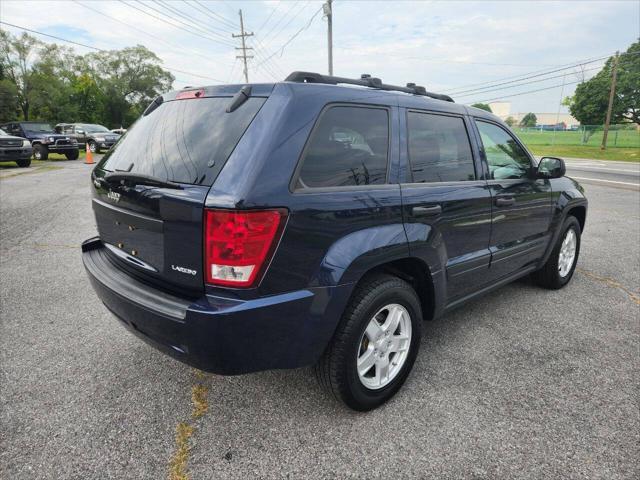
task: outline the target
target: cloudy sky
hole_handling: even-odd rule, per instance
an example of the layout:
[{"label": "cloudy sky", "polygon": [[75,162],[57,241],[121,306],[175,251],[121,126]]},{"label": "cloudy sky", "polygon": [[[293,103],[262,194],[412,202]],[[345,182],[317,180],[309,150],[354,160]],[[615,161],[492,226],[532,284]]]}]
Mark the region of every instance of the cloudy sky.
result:
[{"label": "cloudy sky", "polygon": [[[465,1],[360,1],[334,0],[334,74],[353,78],[367,72],[395,85],[413,82],[426,86],[428,90],[449,93],[460,103],[498,99],[512,102],[511,112],[555,112],[564,86],[564,96],[571,94],[578,80],[593,76],[604,61],[591,61],[626,48],[640,36],[640,1],[536,1],[469,2]],[[115,49],[140,43],[155,52],[176,77],[175,87],[242,81],[242,71],[235,47],[241,44],[230,35],[239,32],[238,10],[242,8],[246,30],[255,33],[249,40],[254,58],[249,61],[249,78],[251,82],[281,80],[294,69],[327,73],[326,21],[320,0],[242,1],[191,0],[187,1],[87,0],[44,1],[0,0],[0,26],[14,33],[21,31],[8,23],[101,49]],[[589,62],[575,68],[544,73],[580,63]],[[89,48],[73,46],[78,53],[90,52]],[[58,41],[48,37],[37,36],[45,42]],[[519,77],[533,77],[514,82]]]}]

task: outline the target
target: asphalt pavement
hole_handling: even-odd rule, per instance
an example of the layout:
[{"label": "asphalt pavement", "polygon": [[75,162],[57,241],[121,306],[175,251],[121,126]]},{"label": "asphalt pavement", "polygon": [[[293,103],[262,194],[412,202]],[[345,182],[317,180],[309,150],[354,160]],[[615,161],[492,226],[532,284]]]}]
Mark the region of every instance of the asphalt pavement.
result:
[{"label": "asphalt pavement", "polygon": [[[186,471],[191,479],[304,478],[577,478],[640,479],[640,288],[640,192],[615,184],[584,184],[590,205],[577,273],[571,283],[561,291],[544,291],[525,280],[509,285],[437,321],[426,323],[420,352],[413,371],[403,389],[387,405],[366,414],[352,412],[338,404],[318,387],[310,369],[265,372],[235,377],[202,374],[154,350],[127,332],[96,298],[82,268],[79,244],[96,232],[89,197],[89,167],[77,162],[59,162],[60,169],[0,178],[0,479],[160,479]],[[571,175],[589,176],[599,164],[584,162],[568,166]],[[633,172],[607,172],[607,180],[633,182]],[[606,163],[604,169],[637,169],[637,165]]]},{"label": "asphalt pavement", "polygon": [[565,159],[568,175],[585,184],[593,184],[607,186],[614,188],[623,188],[635,190],[640,189],[640,163],[633,162],[611,161],[607,161],[583,159]]}]

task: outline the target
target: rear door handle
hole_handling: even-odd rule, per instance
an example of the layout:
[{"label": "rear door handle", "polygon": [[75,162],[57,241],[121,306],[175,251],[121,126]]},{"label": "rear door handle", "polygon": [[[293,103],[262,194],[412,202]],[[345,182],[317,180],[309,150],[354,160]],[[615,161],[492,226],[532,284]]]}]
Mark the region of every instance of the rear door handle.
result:
[{"label": "rear door handle", "polygon": [[496,206],[510,206],[515,204],[515,198],[511,196],[506,196],[502,197],[497,197],[495,201]]},{"label": "rear door handle", "polygon": [[442,207],[439,205],[432,206],[417,206],[413,207],[411,211],[413,216],[429,216],[440,215],[442,212]]}]

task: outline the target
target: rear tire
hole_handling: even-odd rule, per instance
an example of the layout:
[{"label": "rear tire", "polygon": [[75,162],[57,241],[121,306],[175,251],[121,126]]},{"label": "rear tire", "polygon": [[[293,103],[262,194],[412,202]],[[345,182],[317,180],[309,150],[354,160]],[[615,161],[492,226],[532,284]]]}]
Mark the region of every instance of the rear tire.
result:
[{"label": "rear tire", "polygon": [[31,158],[26,158],[28,159],[21,159],[16,161],[18,167],[25,168],[29,167],[31,163]]},{"label": "rear tire", "polygon": [[574,273],[577,263],[579,255],[581,239],[581,229],[578,220],[572,216],[568,216],[563,223],[562,229],[555,246],[549,258],[543,267],[532,274],[533,280],[540,286],[549,289],[559,289],[565,286],[571,279]]},{"label": "rear tire", "polygon": [[33,155],[36,160],[47,160],[48,158],[48,149],[45,145],[39,144],[37,144],[33,146]]},{"label": "rear tire", "polygon": [[333,338],[315,369],[319,383],[350,408],[359,411],[366,411],[376,408],[388,400],[399,390],[411,371],[420,346],[422,315],[419,298],[409,283],[390,275],[377,275],[369,278],[359,285],[345,311]]},{"label": "rear tire", "polygon": [[69,160],[77,160],[79,157],[79,150],[77,150],[67,153],[65,153],[66,158]]}]

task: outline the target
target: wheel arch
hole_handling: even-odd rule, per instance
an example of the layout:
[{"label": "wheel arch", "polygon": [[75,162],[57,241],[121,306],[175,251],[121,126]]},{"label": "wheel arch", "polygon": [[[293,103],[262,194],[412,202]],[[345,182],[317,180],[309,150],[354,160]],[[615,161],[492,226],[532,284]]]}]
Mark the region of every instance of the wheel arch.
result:
[{"label": "wheel arch", "polygon": [[375,266],[364,272],[353,288],[353,292],[357,291],[358,286],[367,281],[371,276],[383,273],[392,275],[400,278],[411,284],[420,300],[423,318],[425,320],[433,320],[435,313],[435,291],[432,274],[428,265],[422,260],[416,257],[406,257],[389,261]]},{"label": "wheel arch", "polygon": [[578,221],[580,225],[581,232],[585,231],[584,230],[586,219],[586,205],[578,205],[570,208],[567,212],[566,216],[574,216]]}]

